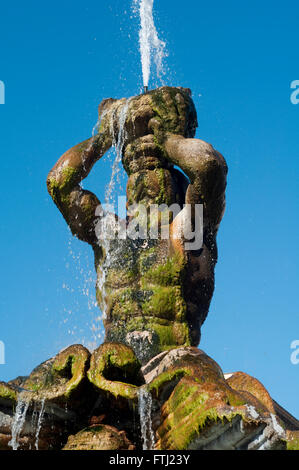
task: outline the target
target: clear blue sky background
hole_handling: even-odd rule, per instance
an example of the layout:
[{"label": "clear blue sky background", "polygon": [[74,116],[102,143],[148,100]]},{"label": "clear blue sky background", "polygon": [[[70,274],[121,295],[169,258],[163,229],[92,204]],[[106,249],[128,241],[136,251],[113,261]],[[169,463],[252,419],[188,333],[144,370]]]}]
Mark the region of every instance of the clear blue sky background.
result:
[{"label": "clear blue sky background", "polygon": [[[208,318],[203,328],[201,347],[218,362],[225,372],[242,370],[259,378],[278,402],[299,418],[299,367],[290,363],[290,342],[299,338],[298,317],[298,233],[299,107],[290,103],[290,82],[298,78],[299,5],[297,1],[272,2],[262,1],[241,2],[236,0],[205,2],[197,0],[155,0],[156,24],[169,50],[166,84],[190,87],[198,110],[199,127],[197,136],[209,142],[226,157],[229,167],[226,213],[219,232],[219,260],[216,271],[216,289]],[[48,196],[45,182],[48,171],[63,152],[89,136],[97,118],[97,105],[105,97],[120,97],[138,94],[141,87],[141,70],[137,41],[138,27],[136,19],[130,19],[130,0],[92,1],[2,2],[0,24],[0,79],[6,84],[6,104],[0,106],[1,197],[2,203],[0,242],[1,250],[0,340],[6,344],[6,365],[0,365],[0,379],[5,380],[29,373],[33,367],[71,343],[94,341],[91,328],[98,313],[93,305],[94,275],[91,249],[72,238],[62,217]],[[84,186],[94,191],[103,199],[104,185],[109,181],[110,163],[100,162]]]}]

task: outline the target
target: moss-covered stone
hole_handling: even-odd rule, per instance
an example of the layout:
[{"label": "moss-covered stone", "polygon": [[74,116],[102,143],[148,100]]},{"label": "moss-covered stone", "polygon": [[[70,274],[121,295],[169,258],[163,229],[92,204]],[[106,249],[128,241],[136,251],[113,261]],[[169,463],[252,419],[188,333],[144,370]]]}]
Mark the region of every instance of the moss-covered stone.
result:
[{"label": "moss-covered stone", "polygon": [[287,434],[287,440],[286,442],[287,450],[293,450],[291,451],[297,450],[298,452],[299,448],[299,430],[295,431],[288,431]]},{"label": "moss-covered stone", "polygon": [[137,401],[137,390],[142,380],[139,372],[141,366],[132,349],[124,344],[116,343],[104,343],[97,349],[93,353],[91,357],[90,366],[88,373],[88,377],[91,383],[98,389],[106,392],[117,398],[121,397],[130,400]]},{"label": "moss-covered stone", "polygon": [[17,393],[16,388],[4,382],[0,382],[0,401],[8,401],[11,403],[15,403],[17,399]]},{"label": "moss-covered stone", "polygon": [[172,357],[167,365],[167,370],[160,373],[153,379],[149,385],[149,389],[154,395],[157,400],[162,393],[165,386],[172,382],[174,383],[183,377],[191,377],[196,383],[217,382],[221,383],[225,390],[230,390],[230,387],[226,385],[222,371],[216,362],[207,355],[196,348],[188,347],[184,348],[179,348],[173,351]]},{"label": "moss-covered stone", "polygon": [[167,258],[163,264],[154,265],[150,266],[148,270],[144,274],[142,278],[143,282],[149,282],[163,286],[181,286],[184,275],[184,271],[186,260],[180,253],[176,253],[172,256]]},{"label": "moss-covered stone", "polygon": [[152,380],[148,386],[153,398],[161,407],[160,425],[157,429],[157,449],[164,450],[181,450],[200,446],[200,439],[205,442],[204,437],[210,428],[217,427],[224,430],[229,423],[243,421],[246,429],[254,435],[259,423],[266,422],[271,425],[273,415],[257,398],[249,393],[235,390],[228,385],[219,366],[208,356],[201,352],[196,353],[195,348],[186,348],[186,353],[178,349],[178,354],[173,354],[173,365]]},{"label": "moss-covered stone", "polygon": [[[146,351],[141,360],[146,361],[152,356],[173,347],[198,343],[200,325],[204,320],[208,310],[213,288],[209,288],[209,283],[213,284],[213,270],[216,257],[205,252],[200,264],[196,258],[194,270],[190,268],[192,261],[182,248],[182,240],[176,241],[172,225],[166,241],[160,232],[173,222],[176,211],[169,211],[168,207],[175,204],[180,212],[190,195],[187,178],[173,166],[177,165],[166,148],[169,136],[176,136],[184,140],[194,137],[197,121],[196,112],[190,90],[179,87],[162,87],[129,99],[106,99],[100,104],[97,131],[93,137],[75,146],[62,155],[49,174],[47,182],[49,192],[76,237],[91,244],[95,254],[95,262],[98,278],[96,297],[100,307],[105,314],[106,341],[129,343],[128,338],[139,338],[136,351]],[[83,189],[80,184],[111,145],[116,145],[120,130],[122,130],[122,163],[128,175],[127,192],[127,217],[125,223],[128,229],[134,222],[142,226],[139,216],[143,213],[146,222],[143,227],[145,233],[137,235],[137,239],[107,239],[103,242],[96,229],[101,216],[96,211],[100,203],[95,195]],[[205,152],[190,158],[182,153],[190,168],[201,163],[204,173],[208,173]],[[192,284],[197,298],[191,303],[185,284]],[[134,211],[130,205],[141,203],[146,211]],[[201,280],[203,287],[197,287],[197,278],[206,275],[208,280]],[[160,207],[157,214],[152,213],[153,204]],[[156,238],[149,232],[158,227]],[[193,183],[192,193],[198,193],[200,184],[196,190]],[[146,342],[143,348],[140,343],[143,337]],[[214,192],[214,178],[210,186]]]},{"label": "moss-covered stone", "polygon": [[[132,316],[130,317],[116,320],[115,318],[106,330],[106,339],[110,341],[118,341],[126,344],[131,345],[140,361],[144,364],[152,357],[160,352],[170,350],[177,346],[190,346],[189,331],[187,322],[178,322],[171,320],[156,317],[146,316]],[[135,347],[133,342],[129,339],[132,335],[143,332],[147,332],[151,337],[149,349],[148,348],[148,342],[146,339],[146,344],[139,344]]]},{"label": "moss-covered stone", "polygon": [[135,446],[128,440],[124,431],[118,431],[115,427],[107,425],[99,425],[83,429],[78,433],[69,437],[67,443],[62,450],[130,450],[134,450]]},{"label": "moss-covered stone", "polygon": [[81,345],[72,345],[59,353],[57,356],[46,361],[34,369],[23,385],[25,389],[35,392],[33,398],[37,400],[43,398],[53,401],[61,405],[66,404],[71,405],[82,399],[82,408],[88,397],[84,396],[84,392],[88,386],[87,379],[87,370],[89,366],[90,353],[86,348]]},{"label": "moss-covered stone", "polygon": [[80,173],[78,169],[70,166],[66,166],[68,167],[63,168],[59,174],[59,177],[49,177],[48,182],[48,186],[49,192],[55,202],[59,202],[59,198],[63,200],[63,196],[67,197],[70,192],[75,185],[80,181]]},{"label": "moss-covered stone", "polygon": [[287,442],[287,450],[293,450],[291,451],[297,450],[298,452],[299,448],[299,439],[294,439],[292,440]]},{"label": "moss-covered stone", "polygon": [[163,143],[164,137],[168,133],[178,134],[187,137],[194,137],[195,130],[197,123],[196,111],[188,90],[169,87],[163,87],[148,93],[152,102],[152,106],[155,113],[153,128],[154,134],[159,143]]},{"label": "moss-covered stone", "polygon": [[245,391],[250,393],[258,399],[270,413],[275,414],[275,410],[272,399],[270,395],[264,386],[255,378],[245,373],[241,372],[237,372],[227,379],[227,383],[235,390],[243,392]]},{"label": "moss-covered stone", "polygon": [[[147,331],[152,337],[152,348],[151,357],[164,350],[183,345],[187,346],[190,344],[189,327],[186,318],[186,305],[182,285],[185,274],[186,261],[183,255],[175,252],[170,254],[167,243],[162,244],[155,240],[144,241],[126,239],[128,240],[113,240],[110,247],[111,255],[105,274],[105,288],[102,292],[97,287],[97,299],[103,309],[103,294],[105,295],[106,317],[104,321],[106,332],[106,342],[121,342],[133,347],[140,360],[145,361],[149,360],[148,352],[141,358],[133,343],[128,342],[127,336],[134,332]],[[101,267],[97,275],[101,276]]]},{"label": "moss-covered stone", "polygon": [[149,300],[143,304],[143,311],[145,315],[152,316],[157,316],[160,318],[165,318],[171,320],[175,319],[179,321],[184,319],[186,308],[184,300],[182,298],[181,291],[181,287],[171,287],[173,286],[165,287],[160,286],[158,287],[152,287],[152,294]]}]

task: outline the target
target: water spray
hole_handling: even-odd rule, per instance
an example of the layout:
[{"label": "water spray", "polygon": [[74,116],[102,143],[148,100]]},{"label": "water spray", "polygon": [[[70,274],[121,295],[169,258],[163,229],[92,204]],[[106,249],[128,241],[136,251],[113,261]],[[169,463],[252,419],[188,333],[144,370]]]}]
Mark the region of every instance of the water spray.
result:
[{"label": "water spray", "polygon": [[155,63],[156,75],[163,85],[162,77],[165,73],[163,65],[163,61],[166,56],[165,48],[166,44],[161,40],[160,40],[155,26],[153,14],[153,8],[154,0],[133,0],[133,4],[134,12],[139,14],[140,19],[139,42],[140,51],[141,57],[144,93],[147,93],[151,69],[152,60]]}]

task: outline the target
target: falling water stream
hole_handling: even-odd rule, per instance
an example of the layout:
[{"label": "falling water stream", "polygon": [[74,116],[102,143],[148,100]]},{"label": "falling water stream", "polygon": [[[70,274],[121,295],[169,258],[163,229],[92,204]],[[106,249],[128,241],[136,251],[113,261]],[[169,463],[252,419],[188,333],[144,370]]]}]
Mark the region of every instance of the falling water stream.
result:
[{"label": "falling water stream", "polygon": [[39,412],[38,420],[36,428],[35,439],[35,447],[37,451],[38,449],[39,439],[39,435],[41,430],[43,418],[44,418],[45,406],[45,398],[43,398],[41,402],[41,408]]},{"label": "falling water stream", "polygon": [[[112,135],[112,144],[115,150],[116,155],[112,165],[111,177],[105,192],[105,207],[101,223],[101,231],[104,235],[101,239],[101,243],[105,253],[105,259],[102,266],[102,273],[98,280],[98,288],[101,292],[101,296],[103,300],[102,305],[102,310],[103,318],[106,319],[106,308],[107,308],[105,300],[106,296],[105,287],[105,282],[107,274],[111,261],[110,239],[107,235],[109,231],[109,225],[115,222],[114,214],[111,219],[110,206],[111,208],[111,212],[114,212],[115,198],[115,186],[118,181],[119,183],[119,175],[122,169],[121,165],[122,155],[126,137],[125,124],[130,102],[130,98],[125,101],[120,110],[117,109],[117,116],[112,113],[110,124],[110,131]],[[117,126],[118,132],[115,136],[115,121],[117,118]]]},{"label": "falling water stream", "polygon": [[[12,448],[12,450],[18,450],[20,445],[19,440],[20,437],[25,424],[28,411],[31,401],[31,392],[24,391],[19,393],[15,413],[13,419],[11,430],[11,434],[12,436],[9,444]],[[30,429],[31,434],[35,428],[35,434],[34,438],[36,451],[38,450],[39,436],[42,426],[45,410],[45,399],[42,399],[40,403],[39,410],[37,410],[37,403],[34,404],[34,409],[32,413]]]},{"label": "falling water stream", "polygon": [[112,136],[112,144],[116,152],[116,156],[112,166],[112,171],[110,181],[107,187],[105,194],[105,204],[109,204],[115,202],[113,198],[114,197],[113,193],[115,188],[115,184],[118,180],[118,176],[121,168],[122,153],[125,141],[126,136],[125,123],[126,119],[131,98],[128,98],[124,103],[119,112],[118,117],[118,133],[119,134],[115,135],[114,128],[115,123],[114,122],[115,116],[112,114],[110,124],[110,129]]},{"label": "falling water stream", "polygon": [[23,393],[19,393],[15,413],[13,419],[11,432],[12,436],[11,440],[9,443],[13,450],[17,450],[19,446],[19,438],[26,420],[26,415],[29,407],[30,401],[28,398],[26,392],[21,392]]},{"label": "falling water stream", "polygon": [[139,387],[138,396],[138,408],[140,420],[142,442],[143,446],[143,450],[150,450],[154,449],[155,443],[155,439],[154,434],[152,428],[152,419],[151,415],[152,409],[152,399],[151,395],[146,386]]},{"label": "falling water stream", "polygon": [[157,78],[161,80],[164,73],[163,61],[166,56],[165,48],[166,44],[161,40],[160,40],[155,26],[153,14],[153,6],[154,0],[133,0],[133,8],[135,13],[139,13],[140,19],[139,44],[141,57],[143,81],[144,87],[148,88],[151,69],[151,61],[154,61],[156,68]]}]

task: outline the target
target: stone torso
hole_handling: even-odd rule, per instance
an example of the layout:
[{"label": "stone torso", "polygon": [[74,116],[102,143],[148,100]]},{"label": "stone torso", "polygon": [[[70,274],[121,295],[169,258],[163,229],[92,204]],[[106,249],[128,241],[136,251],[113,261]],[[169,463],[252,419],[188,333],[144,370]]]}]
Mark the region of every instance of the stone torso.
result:
[{"label": "stone torso", "polygon": [[[104,321],[106,332],[106,340],[122,342],[130,345],[139,352],[138,356],[142,360],[147,359],[151,355],[154,349],[156,353],[170,348],[177,344],[182,345],[189,344],[188,327],[186,321],[186,305],[183,289],[183,280],[185,272],[185,258],[175,253],[170,254],[169,241],[143,240],[128,240],[110,240],[111,250],[104,263],[104,269],[106,269],[105,286],[98,289],[98,299],[101,305],[103,295],[107,296],[106,317]],[[101,280],[103,265],[99,269],[99,275]]]},{"label": "stone torso", "polygon": [[[105,315],[106,341],[116,341],[128,344],[138,351],[139,358],[144,362],[154,353],[169,349],[176,345],[190,345],[190,340],[188,326],[186,320],[187,305],[185,300],[183,284],[186,271],[187,258],[176,250],[171,240],[151,239],[148,232],[147,238],[133,240],[128,237],[124,240],[114,239],[105,242],[106,257],[96,260],[98,276],[97,289],[97,298]],[[124,146],[123,164],[129,176],[127,186],[127,205],[142,204],[148,213],[152,204],[171,206],[174,202],[182,208],[188,183],[185,176],[168,163],[155,141],[152,133],[135,140]]]}]

